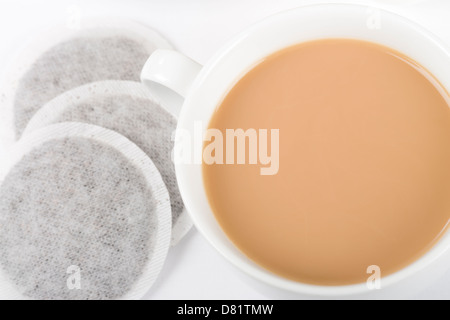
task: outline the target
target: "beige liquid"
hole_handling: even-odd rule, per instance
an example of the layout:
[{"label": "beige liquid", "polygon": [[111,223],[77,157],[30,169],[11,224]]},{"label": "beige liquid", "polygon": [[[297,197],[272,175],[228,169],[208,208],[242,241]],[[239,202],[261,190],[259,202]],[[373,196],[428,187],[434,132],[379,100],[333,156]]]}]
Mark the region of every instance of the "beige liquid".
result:
[{"label": "beige liquid", "polygon": [[379,266],[384,277],[416,261],[433,246],[446,229],[450,214],[450,111],[448,103],[425,70],[399,53],[378,45],[352,40],[324,40],[302,44],[282,51],[269,57],[243,77],[228,94],[213,116],[210,127],[222,130],[233,128],[280,129],[280,170],[275,176],[260,176],[259,165],[203,165],[204,182],[211,206],[222,228],[239,249],[256,263],[281,276],[301,282],[322,285],[343,285],[364,282],[368,279],[367,268],[373,265]]}]

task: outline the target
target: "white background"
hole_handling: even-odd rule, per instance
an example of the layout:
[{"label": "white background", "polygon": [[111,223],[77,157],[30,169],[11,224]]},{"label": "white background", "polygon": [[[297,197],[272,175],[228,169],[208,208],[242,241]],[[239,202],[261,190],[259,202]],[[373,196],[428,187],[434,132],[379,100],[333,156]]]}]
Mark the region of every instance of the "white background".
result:
[{"label": "white background", "polygon": [[[80,12],[83,17],[108,16],[128,17],[145,23],[160,32],[179,50],[201,63],[205,63],[226,41],[253,23],[271,14],[308,3],[316,3],[321,1],[285,0],[77,0],[0,0],[0,73],[13,60],[22,44],[32,39],[44,29],[54,24],[69,19],[74,12]],[[262,285],[239,272],[221,257],[194,229],[181,244],[170,252],[166,265],[156,284],[147,295],[147,299],[242,299],[311,298],[302,296],[288,295]],[[404,15],[428,28],[450,44],[450,0],[385,0],[371,1],[357,1],[369,5],[375,3]],[[408,284],[396,290],[383,291],[367,296],[377,298],[450,299],[450,266],[445,259],[430,269],[421,281],[412,279],[415,285]],[[414,290],[406,289],[414,286]]]}]

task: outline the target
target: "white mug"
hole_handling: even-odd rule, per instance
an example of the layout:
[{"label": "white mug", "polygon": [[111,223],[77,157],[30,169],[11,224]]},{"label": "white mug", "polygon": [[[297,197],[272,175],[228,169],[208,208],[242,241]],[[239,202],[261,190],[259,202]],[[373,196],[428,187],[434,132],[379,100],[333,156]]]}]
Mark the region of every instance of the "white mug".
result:
[{"label": "white mug", "polygon": [[[193,137],[192,150],[194,158],[202,156],[203,136],[198,134],[198,123],[202,123],[202,131],[206,130],[214,111],[220,104],[225,96],[238,80],[266,57],[289,46],[312,40],[331,38],[346,38],[364,40],[384,45],[400,52],[420,63],[436,77],[445,89],[450,93],[450,51],[441,41],[418,25],[398,15],[382,10],[365,6],[349,4],[325,4],[302,7],[275,15],[253,26],[242,33],[216,54],[204,67],[175,51],[165,50],[156,51],[149,59],[142,73],[142,81],[179,120],[178,128],[186,131]],[[363,293],[368,291],[367,283],[345,286],[315,286],[288,280],[263,269],[240,252],[227,237],[219,225],[209,205],[202,179],[202,164],[194,161],[194,163],[176,163],[176,173],[182,197],[196,227],[211,244],[227,259],[240,269],[261,281],[279,288],[298,293],[328,296],[336,296]],[[450,231],[422,258],[396,273],[382,279],[383,288],[390,286],[419,272],[445,253],[450,248]]]}]

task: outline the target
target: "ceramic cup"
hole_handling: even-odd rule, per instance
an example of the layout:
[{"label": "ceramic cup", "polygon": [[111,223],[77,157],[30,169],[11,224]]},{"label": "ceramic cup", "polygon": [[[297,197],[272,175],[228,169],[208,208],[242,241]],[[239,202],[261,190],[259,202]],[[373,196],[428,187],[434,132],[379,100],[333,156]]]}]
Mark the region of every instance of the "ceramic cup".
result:
[{"label": "ceramic cup", "polygon": [[[228,238],[217,222],[208,202],[202,178],[202,164],[194,160],[202,157],[203,136],[197,132],[201,123],[201,130],[206,130],[214,111],[229,91],[240,78],[266,57],[289,46],[312,40],[332,38],[344,38],[364,40],[384,45],[400,52],[420,63],[432,73],[450,93],[450,52],[440,40],[413,22],[393,13],[371,7],[347,4],[324,4],[302,7],[275,15],[251,27],[238,36],[221,50],[203,67],[178,52],[167,50],[156,51],[149,59],[142,73],[142,81],[179,120],[178,129],[182,130],[193,140],[190,146],[193,159],[192,163],[176,162],[176,172],[182,197],[189,212],[197,228],[210,243],[228,260],[244,272],[266,283],[282,289],[298,293],[326,296],[336,296],[363,293],[369,290],[366,283],[354,285],[333,287],[308,285],[283,278],[268,271],[253,262],[238,250]],[[429,252],[418,261],[396,273],[382,279],[383,288],[390,286],[419,272],[443,255],[450,246],[450,233],[447,233]]]}]

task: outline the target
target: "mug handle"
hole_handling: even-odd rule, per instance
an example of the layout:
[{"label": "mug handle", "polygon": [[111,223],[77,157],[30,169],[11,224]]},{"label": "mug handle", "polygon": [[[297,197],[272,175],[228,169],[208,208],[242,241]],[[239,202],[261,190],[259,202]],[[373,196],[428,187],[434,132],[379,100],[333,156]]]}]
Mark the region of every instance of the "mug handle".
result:
[{"label": "mug handle", "polygon": [[143,69],[141,75],[141,81],[162,104],[163,107],[174,116],[178,118],[183,103],[195,79],[196,79],[202,68],[200,64],[176,51],[172,50],[166,50],[158,49],[150,56]]}]

